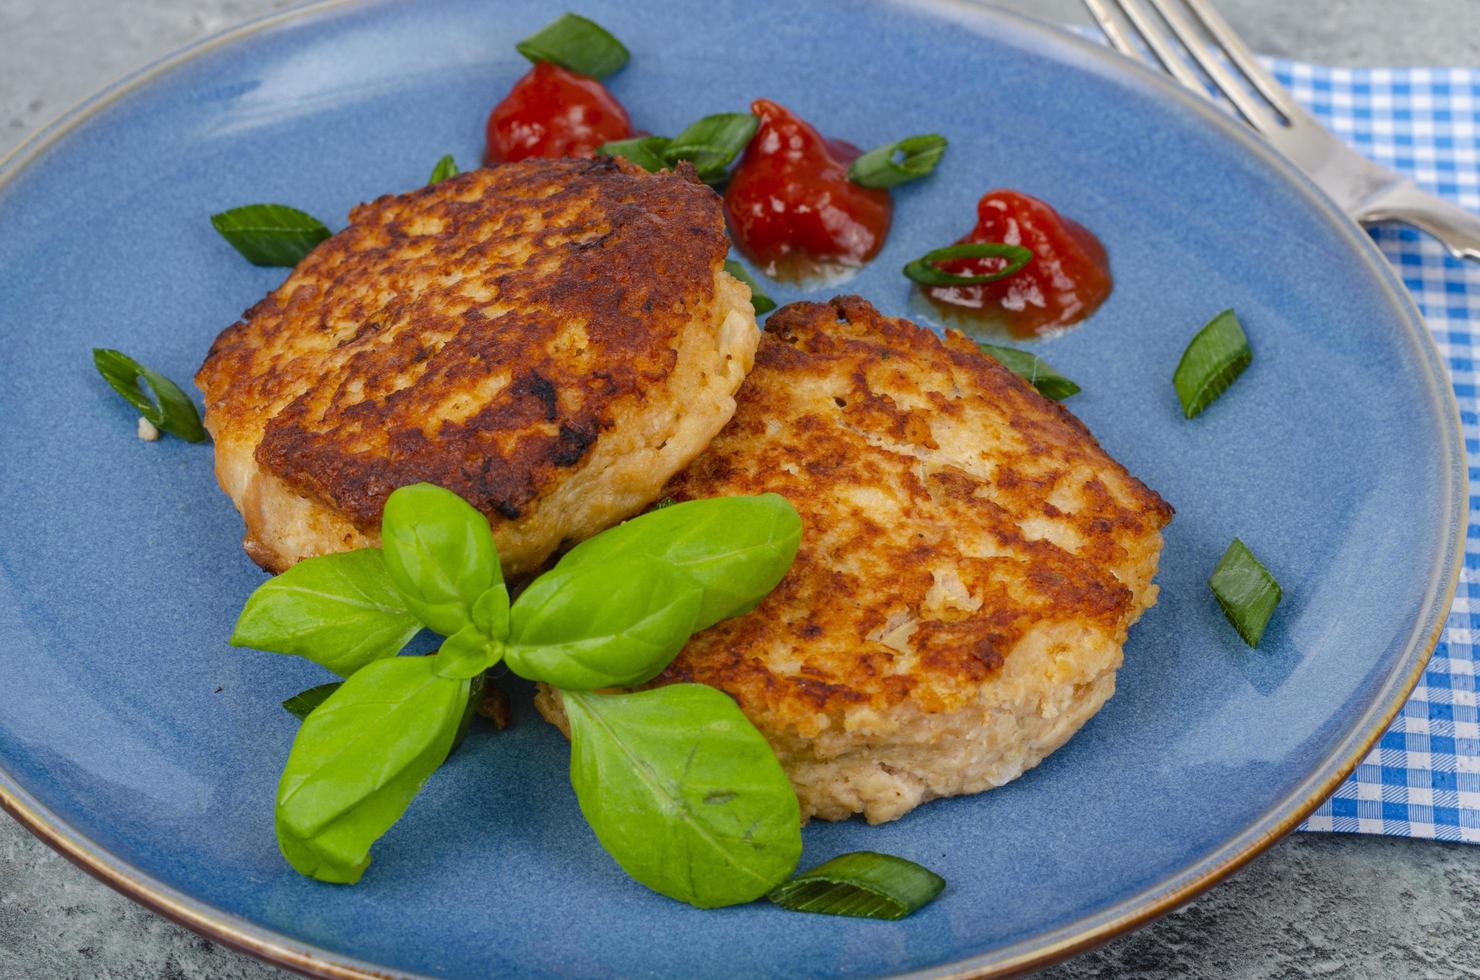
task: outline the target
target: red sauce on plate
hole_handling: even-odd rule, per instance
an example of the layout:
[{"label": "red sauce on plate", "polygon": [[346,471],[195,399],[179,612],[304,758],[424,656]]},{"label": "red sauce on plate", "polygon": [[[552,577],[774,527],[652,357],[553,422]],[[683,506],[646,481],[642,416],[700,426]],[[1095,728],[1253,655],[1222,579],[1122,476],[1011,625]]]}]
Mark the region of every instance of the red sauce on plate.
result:
[{"label": "red sauce on plate", "polygon": [[730,226],[737,246],[752,262],[773,278],[799,280],[856,268],[873,258],[882,246],[891,224],[892,204],[888,190],[864,188],[847,180],[848,166],[862,151],[847,142],[827,139],[805,121],[777,103],[762,99],[752,102],[751,111],[761,119],[760,126],[730,178],[724,199]]},{"label": "red sauce on plate", "polygon": [[[976,286],[930,287],[924,290],[931,300],[947,312],[965,315],[1004,326],[1014,337],[1029,338],[1078,322],[1092,314],[1111,293],[1112,282],[1105,248],[1089,230],[1067,218],[1039,199],[1010,190],[992,190],[979,200],[977,225],[961,242],[1002,242],[1024,246],[1035,252],[1034,259],[1018,273],[997,281]],[[956,259],[938,264],[943,271],[958,275],[980,275],[1003,268],[1006,259]]]},{"label": "red sauce on plate", "polygon": [[631,136],[629,118],[624,108],[600,81],[548,62],[539,62],[514,85],[506,97],[494,107],[487,121],[485,163],[511,162],[533,157],[593,157],[599,145]]}]

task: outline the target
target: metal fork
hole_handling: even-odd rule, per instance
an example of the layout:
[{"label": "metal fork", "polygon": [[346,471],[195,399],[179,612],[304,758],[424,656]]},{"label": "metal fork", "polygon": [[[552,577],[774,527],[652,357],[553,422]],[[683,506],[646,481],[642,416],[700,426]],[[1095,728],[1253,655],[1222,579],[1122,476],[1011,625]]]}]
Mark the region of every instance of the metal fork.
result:
[{"label": "metal fork", "polygon": [[[1114,49],[1139,61],[1143,53],[1126,25],[1139,35],[1166,71],[1184,85],[1216,101],[1208,91],[1209,80],[1246,122],[1303,171],[1353,219],[1364,225],[1388,220],[1406,223],[1434,236],[1456,257],[1480,261],[1480,218],[1448,201],[1422,191],[1409,180],[1357,153],[1308,115],[1256,59],[1223,18],[1204,0],[1083,0]],[[1183,49],[1207,76],[1206,80],[1187,62]],[[1122,13],[1124,21],[1112,14],[1112,5]]]}]

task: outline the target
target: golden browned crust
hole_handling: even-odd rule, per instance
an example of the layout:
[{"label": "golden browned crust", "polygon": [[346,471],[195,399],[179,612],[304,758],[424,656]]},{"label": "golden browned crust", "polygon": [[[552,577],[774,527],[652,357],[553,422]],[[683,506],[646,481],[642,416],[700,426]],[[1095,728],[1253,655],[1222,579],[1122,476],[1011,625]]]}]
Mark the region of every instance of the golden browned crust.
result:
[{"label": "golden browned crust", "polygon": [[[1079,421],[955,333],[943,340],[908,321],[884,317],[858,297],[842,297],[825,304],[796,303],[772,314],[731,424],[664,491],[677,499],[774,491],[787,497],[803,516],[803,542],[792,570],[756,610],[697,635],[657,682],[699,681],[728,691],[778,749],[810,811],[832,817],[867,808],[871,819],[888,819],[931,796],[978,790],[1011,778],[1066,739],[1109,695],[1128,627],[1155,598],[1154,573],[1171,507],[1107,455]],[[959,746],[990,729],[994,744],[974,746],[965,763],[984,766],[979,774],[907,773],[922,748],[941,753],[946,731]],[[854,786],[821,790],[807,785],[819,763],[840,761]],[[882,803],[857,785],[864,762],[891,784],[886,792],[913,798]]]},{"label": "golden browned crust", "polygon": [[[271,567],[282,567],[310,552],[372,541],[385,498],[398,486],[425,480],[455,491],[488,515],[515,565],[528,568],[561,542],[543,533],[525,542],[518,531],[563,483],[597,457],[596,443],[652,399],[666,397],[681,368],[689,387],[723,392],[713,425],[689,452],[667,462],[680,467],[728,416],[728,398],[748,366],[753,337],[741,338],[728,320],[737,305],[722,266],[727,247],[720,202],[689,170],[658,175],[608,160],[536,160],[470,172],[430,187],[360,205],[351,212],[348,227],[310,252],[283,284],[218,337],[196,379],[206,396],[208,426],[218,442],[218,472],[248,519],[248,550]],[[720,350],[722,340],[733,343],[734,365],[700,363],[699,354]],[[269,523],[322,524],[307,544]],[[607,524],[651,499],[619,499]],[[588,529],[579,518],[549,523],[551,533]],[[675,427],[654,424],[660,440]]]}]

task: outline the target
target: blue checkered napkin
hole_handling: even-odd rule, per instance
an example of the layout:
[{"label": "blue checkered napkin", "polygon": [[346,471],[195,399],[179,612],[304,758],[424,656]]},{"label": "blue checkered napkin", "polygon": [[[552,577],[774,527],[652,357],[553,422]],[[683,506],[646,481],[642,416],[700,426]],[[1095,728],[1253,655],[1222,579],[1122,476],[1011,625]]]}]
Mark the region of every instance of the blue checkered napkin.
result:
[{"label": "blue checkered napkin", "polygon": [[[1477,719],[1475,635],[1480,629],[1480,404],[1477,400],[1476,350],[1480,332],[1480,264],[1452,259],[1436,241],[1406,228],[1386,226],[1372,230],[1372,237],[1395,266],[1423,312],[1450,369],[1461,413],[1469,464],[1471,512],[1462,579],[1442,637],[1416,690],[1380,743],[1355,772],[1300,828],[1305,830],[1360,832],[1480,843],[1480,723]],[[1312,114],[1366,156],[1413,178],[1420,186],[1480,213],[1480,70],[1428,68],[1346,69],[1274,60],[1266,63]]]}]

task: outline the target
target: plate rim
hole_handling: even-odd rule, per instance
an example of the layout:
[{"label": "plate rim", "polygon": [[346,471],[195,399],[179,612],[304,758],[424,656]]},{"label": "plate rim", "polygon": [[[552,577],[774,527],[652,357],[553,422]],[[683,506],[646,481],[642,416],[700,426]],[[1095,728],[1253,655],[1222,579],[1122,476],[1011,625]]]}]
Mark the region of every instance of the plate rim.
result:
[{"label": "plate rim", "polygon": [[[1438,539],[1441,559],[1433,570],[1407,642],[1373,699],[1338,743],[1291,792],[1271,806],[1241,833],[1179,871],[1111,905],[1049,932],[1029,936],[999,949],[897,976],[932,980],[1015,975],[1049,966],[1131,931],[1180,906],[1238,870],[1292,830],[1345,780],[1386,730],[1415,687],[1443,631],[1461,576],[1468,516],[1467,456],[1459,411],[1450,376],[1436,342],[1413,299],[1375,243],[1306,176],[1236,120],[1154,70],[1060,26],[980,0],[892,0],[905,7],[946,9],[1002,21],[1045,47],[1070,48],[1082,56],[1076,67],[1132,80],[1189,111],[1225,135],[1292,187],[1359,254],[1400,315],[1442,427],[1448,430],[1444,508],[1447,527]],[[0,810],[79,868],[135,902],[207,938],[271,963],[313,976],[347,978],[416,977],[291,938],[166,885],[85,836],[34,797],[0,763]],[[251,36],[350,7],[371,7],[384,0],[308,0],[218,31],[178,49],[100,88],[0,157],[0,190],[12,183],[55,143],[120,99],[197,58]]]}]

